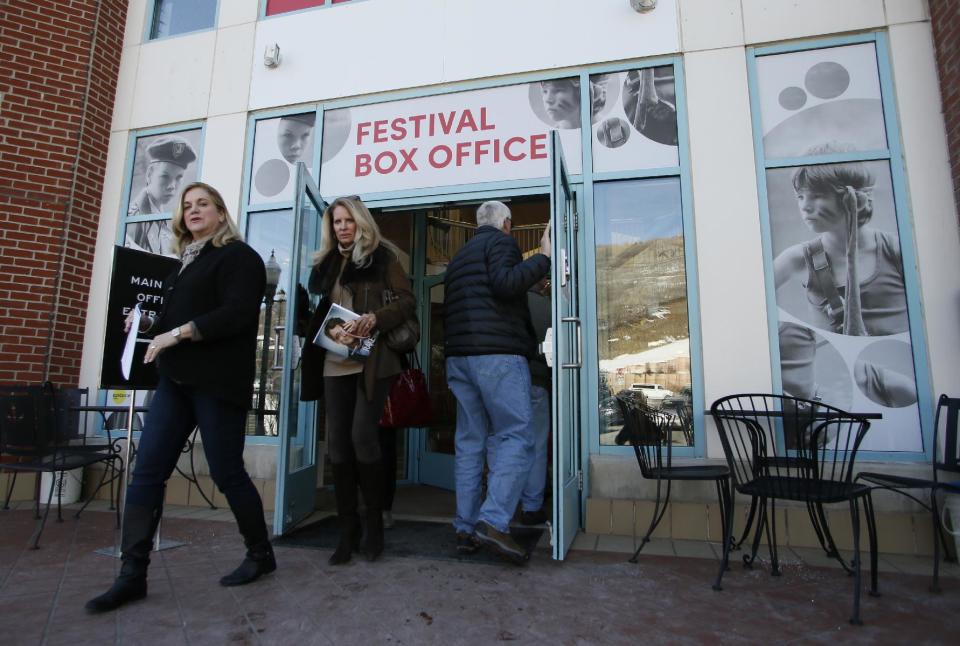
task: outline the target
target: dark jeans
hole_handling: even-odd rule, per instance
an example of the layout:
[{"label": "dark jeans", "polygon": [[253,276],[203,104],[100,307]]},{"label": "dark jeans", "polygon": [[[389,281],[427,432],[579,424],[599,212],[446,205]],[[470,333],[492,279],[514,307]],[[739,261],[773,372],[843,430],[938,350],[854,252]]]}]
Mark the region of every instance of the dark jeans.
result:
[{"label": "dark jeans", "polygon": [[397,452],[398,434],[403,433],[403,429],[380,427],[379,432],[379,438],[384,477],[383,500],[383,510],[391,511],[395,495],[397,482],[396,476],[397,472]]},{"label": "dark jeans", "polygon": [[368,401],[364,388],[362,373],[351,375],[324,378],[324,398],[326,405],[326,429],[330,460],[334,464],[344,464],[355,459],[358,463],[365,464],[379,463],[381,459],[380,441],[378,435],[379,423],[390,387],[394,380],[394,376],[376,380],[372,401]]},{"label": "dark jeans", "polygon": [[137,449],[136,460],[125,502],[153,509],[161,509],[165,483],[175,468],[187,439],[195,427],[199,426],[204,451],[213,481],[226,498],[239,523],[241,532],[247,540],[266,540],[263,506],[259,493],[245,469],[243,461],[246,414],[244,409],[214,397],[192,386],[181,385],[161,376],[148,413]]}]

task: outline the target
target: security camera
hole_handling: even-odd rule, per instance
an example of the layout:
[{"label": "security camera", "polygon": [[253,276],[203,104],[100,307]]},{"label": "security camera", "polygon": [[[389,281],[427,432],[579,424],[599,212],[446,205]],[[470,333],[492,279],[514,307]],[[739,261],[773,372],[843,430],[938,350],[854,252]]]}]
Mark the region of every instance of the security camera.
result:
[{"label": "security camera", "polygon": [[281,61],[281,57],[279,45],[275,43],[273,43],[266,46],[264,54],[264,65],[269,68],[277,67]]},{"label": "security camera", "polygon": [[657,4],[657,0],[630,0],[630,4],[633,9],[638,12],[643,13],[649,12],[656,8]]}]

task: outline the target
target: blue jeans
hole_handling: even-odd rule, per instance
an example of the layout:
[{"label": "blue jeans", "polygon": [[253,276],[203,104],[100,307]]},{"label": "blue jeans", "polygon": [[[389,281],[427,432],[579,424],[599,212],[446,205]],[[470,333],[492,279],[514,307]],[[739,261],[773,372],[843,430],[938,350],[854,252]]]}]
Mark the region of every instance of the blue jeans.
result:
[{"label": "blue jeans", "polygon": [[267,539],[261,498],[244,467],[243,454],[245,440],[246,410],[217,398],[192,386],[180,385],[161,375],[137,447],[136,460],[127,492],[126,503],[154,509],[162,508],[164,485],[174,470],[186,442],[195,427],[199,426],[204,451],[213,481],[226,498],[246,539],[258,541]]},{"label": "blue jeans", "polygon": [[535,446],[533,460],[526,483],[523,489],[520,502],[522,510],[530,512],[539,510],[543,505],[547,471],[547,449],[551,436],[551,400],[550,391],[539,386],[531,385],[532,428]]},{"label": "blue jeans", "polygon": [[[458,402],[455,442],[455,469],[457,513],[454,525],[457,531],[472,533],[477,522],[482,521],[503,532],[507,532],[533,460],[534,440],[531,427],[530,378],[527,360],[519,355],[449,356],[446,361],[447,381]],[[487,495],[481,506],[481,487],[483,467],[488,450],[493,458],[488,464]]]},{"label": "blue jeans", "polygon": [[[547,464],[547,449],[551,436],[551,402],[550,391],[535,385],[531,385],[531,430],[534,441],[534,457],[521,493],[520,504],[523,511],[532,512],[542,509],[546,484]],[[495,444],[489,443],[487,449],[487,457],[488,463],[492,463],[496,460],[494,454]]]}]

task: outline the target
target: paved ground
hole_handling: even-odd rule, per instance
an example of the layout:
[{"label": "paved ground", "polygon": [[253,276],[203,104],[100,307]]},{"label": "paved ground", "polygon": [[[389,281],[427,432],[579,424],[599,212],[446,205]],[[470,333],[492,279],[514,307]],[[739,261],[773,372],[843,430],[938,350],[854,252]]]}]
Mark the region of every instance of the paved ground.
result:
[{"label": "paved ground", "polygon": [[119,562],[93,552],[113,541],[113,515],[89,510],[77,521],[49,522],[38,551],[25,549],[34,524],[30,510],[0,511],[0,641],[4,644],[420,644],[476,644],[503,641],[538,644],[678,644],[716,642],[759,643],[955,643],[960,629],[960,581],[952,564],[941,595],[928,593],[930,561],[891,557],[882,561],[881,598],[863,597],[864,627],[848,625],[853,582],[836,568],[815,567],[818,555],[787,550],[784,576],[771,578],[765,565],[749,571],[735,565],[725,578],[725,591],[715,592],[709,586],[716,572],[715,548],[703,543],[655,542],[637,565],[627,563],[624,553],[596,549],[629,550],[628,542],[581,536],[566,562],[556,563],[541,549],[526,568],[385,556],[375,564],[359,561],[340,567],[327,566],[328,551],[278,548],[279,571],[252,585],[229,589],[218,586],[218,578],[238,564],[243,552],[233,524],[222,521],[225,513],[171,508],[164,523],[164,536],[189,543],[157,555],[151,568],[149,598],[113,614],[88,616],[82,603],[108,587]]}]

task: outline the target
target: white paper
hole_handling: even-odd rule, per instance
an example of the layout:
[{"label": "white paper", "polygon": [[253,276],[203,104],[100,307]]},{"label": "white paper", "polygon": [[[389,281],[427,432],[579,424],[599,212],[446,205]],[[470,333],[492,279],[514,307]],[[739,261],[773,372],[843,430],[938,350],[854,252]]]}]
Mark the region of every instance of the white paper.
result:
[{"label": "white paper", "polygon": [[122,375],[125,380],[129,380],[133,359],[136,340],[138,335],[141,317],[140,305],[137,303],[132,312],[133,316],[121,358],[121,367]]}]

